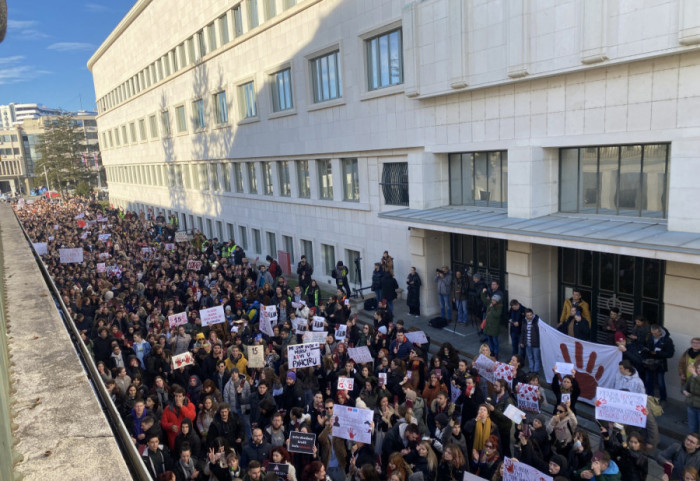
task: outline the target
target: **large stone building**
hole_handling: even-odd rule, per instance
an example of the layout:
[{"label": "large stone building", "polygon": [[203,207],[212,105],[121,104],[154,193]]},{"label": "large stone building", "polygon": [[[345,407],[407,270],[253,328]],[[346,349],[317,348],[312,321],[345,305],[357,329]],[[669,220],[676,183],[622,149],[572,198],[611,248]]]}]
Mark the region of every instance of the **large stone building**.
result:
[{"label": "large stone building", "polygon": [[644,1],[564,0],[513,1],[485,0],[256,0],[234,1],[140,0],[89,60],[98,100],[98,122],[112,203],[134,209],[154,208],[178,214],[181,225],[242,244],[252,256],[290,252],[293,263],[304,252],[316,267],[315,276],[325,283],[336,261],[361,258],[365,286],[373,264],[386,248],[394,258],[400,286],[412,265],[423,278],[422,300],[425,314],[438,310],[432,275],[443,264],[479,272],[502,283],[509,294],[554,323],[574,286],[580,286],[598,325],[605,324],[610,307],[618,306],[629,319],[640,313],[670,329],[681,354],[700,321],[700,191],[694,178],[700,170],[700,11],[691,0]]}]

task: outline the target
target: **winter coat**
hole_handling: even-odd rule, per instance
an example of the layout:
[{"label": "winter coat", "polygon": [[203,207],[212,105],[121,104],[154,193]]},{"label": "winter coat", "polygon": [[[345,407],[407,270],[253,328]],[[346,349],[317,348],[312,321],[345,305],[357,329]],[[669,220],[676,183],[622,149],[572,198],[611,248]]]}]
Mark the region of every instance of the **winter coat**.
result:
[{"label": "winter coat", "polygon": [[649,336],[646,344],[647,349],[643,351],[643,357],[650,359],[656,359],[661,360],[657,372],[668,372],[668,365],[667,360],[673,356],[675,351],[675,347],[667,329],[661,326],[662,335],[659,339],[655,339],[652,334]]},{"label": "winter coat", "polygon": [[[163,430],[167,435],[168,441],[168,446],[171,450],[174,449],[175,439],[180,430],[181,424],[185,417],[194,422],[196,415],[194,404],[185,399],[182,406],[177,414],[174,402],[170,403],[163,411],[161,418],[161,426]],[[172,426],[176,426],[177,430],[173,431]]]},{"label": "winter coat", "polygon": [[486,307],[486,321],[484,329],[484,332],[487,336],[498,337],[500,333],[500,321],[501,321],[503,305],[500,301],[493,305],[485,293],[482,292],[482,301]]},{"label": "winter coat", "polygon": [[[530,334],[531,338],[531,347],[540,348],[540,337],[538,324],[540,320],[539,315],[534,315],[532,321],[532,325]],[[528,346],[527,340],[528,330],[528,322],[525,318],[521,326],[520,341],[520,345],[524,347]]]},{"label": "winter coat", "polygon": [[630,392],[638,393],[642,394],[646,393],[644,384],[636,371],[633,375],[627,376],[622,374],[618,371],[615,375],[614,389],[619,390],[626,390]]},{"label": "winter coat", "polygon": [[236,442],[237,439],[245,440],[245,433],[243,424],[240,419],[236,414],[229,412],[227,422],[224,422],[221,417],[220,413],[217,413],[209,427],[206,440],[209,447],[213,446],[214,441],[217,437],[221,437],[225,438],[229,445],[240,451],[242,442]]},{"label": "winter coat", "polygon": [[407,305],[411,307],[418,307],[420,304],[420,295],[419,291],[422,283],[420,278],[418,274],[409,274],[407,278]]},{"label": "winter coat", "polygon": [[389,273],[385,273],[382,278],[381,285],[382,295],[382,299],[393,300],[397,298],[396,288],[397,290],[399,286],[395,278]]},{"label": "winter coat", "polygon": [[689,407],[696,408],[700,408],[700,376],[696,375],[688,379],[685,384],[684,390],[691,394],[686,397],[686,403]]},{"label": "winter coat", "polygon": [[[229,404],[231,411],[236,413],[240,412],[246,414],[250,409],[250,400],[251,394],[250,389],[250,385],[244,378],[240,377],[238,382],[234,382],[233,376],[225,386],[223,393],[224,402]],[[237,390],[241,381],[243,381],[243,386],[240,394]]]},{"label": "winter coat", "polygon": [[451,293],[452,287],[452,275],[449,270],[441,276],[440,274],[436,275],[435,280],[437,288],[437,293],[440,295],[445,295],[449,296]]}]

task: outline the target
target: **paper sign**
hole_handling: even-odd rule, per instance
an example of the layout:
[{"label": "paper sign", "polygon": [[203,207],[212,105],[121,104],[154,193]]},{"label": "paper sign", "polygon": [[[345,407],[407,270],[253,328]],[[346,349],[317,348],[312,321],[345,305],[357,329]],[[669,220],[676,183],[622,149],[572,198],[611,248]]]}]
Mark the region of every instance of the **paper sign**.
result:
[{"label": "paper sign", "polygon": [[272,328],[277,324],[277,309],[275,305],[268,306],[264,306],[260,313],[262,318],[267,320],[267,321]]},{"label": "paper sign", "polygon": [[313,323],[312,327],[313,331],[325,331],[325,319],[322,317],[318,316],[314,316],[313,319]]},{"label": "paper sign", "polygon": [[467,471],[465,471],[462,481],[488,481],[486,479],[471,473]]},{"label": "paper sign", "polygon": [[378,373],[378,383],[383,386],[386,386],[387,382],[387,373]]},{"label": "paper sign", "polygon": [[335,337],[336,340],[341,341],[345,340],[346,336],[346,332],[347,326],[343,324],[340,324],[336,326]]},{"label": "paper sign", "polygon": [[[152,254],[153,250],[152,247],[142,247],[141,250],[142,254],[146,255],[147,254]],[[195,269],[198,270],[200,269]],[[201,268],[201,265],[200,266]]]},{"label": "paper sign", "polygon": [[107,222],[107,216],[101,215],[98,214],[96,219],[98,223],[99,222]]},{"label": "paper sign", "polygon": [[496,365],[494,361],[487,357],[482,354],[481,353],[475,362],[475,366],[480,376],[489,382],[493,383],[495,380],[494,373]]},{"label": "paper sign", "polygon": [[33,243],[33,246],[35,250],[38,255],[44,255],[48,254],[48,247],[46,242],[40,242],[38,243]]},{"label": "paper sign", "polygon": [[337,405],[334,410],[332,429],[332,436],[354,441],[358,441],[367,444],[371,444],[371,439],[374,410],[363,409],[341,405]]},{"label": "paper sign", "polygon": [[85,216],[84,212],[79,214],[74,217],[74,221],[75,220],[83,219]]},{"label": "paper sign", "polygon": [[99,234],[98,237],[98,241],[106,242],[107,240],[111,238],[111,234]]},{"label": "paper sign", "polygon": [[305,319],[298,317],[296,317],[290,321],[292,322],[292,327],[296,335],[297,334],[304,334],[308,329],[307,321]]},{"label": "paper sign", "polygon": [[428,339],[423,331],[416,331],[412,332],[406,332],[405,337],[412,343],[422,345],[428,343]]},{"label": "paper sign", "polygon": [[[269,316],[264,315],[265,306],[263,306],[263,310],[260,311],[259,322],[259,328],[262,333],[270,337],[274,336],[273,326],[271,323]],[[274,308],[276,306],[269,306]]]},{"label": "paper sign", "polygon": [[225,322],[226,320],[223,306],[219,305],[211,308],[205,309],[199,311],[202,326],[207,326]]},{"label": "paper sign", "polygon": [[320,350],[317,344],[301,344],[297,345],[292,345],[288,346],[288,360],[290,369],[297,368],[302,368],[316,366],[321,364],[320,355]]},{"label": "paper sign", "polygon": [[291,452],[306,454],[313,454],[313,449],[315,445],[316,435],[313,433],[306,433],[298,431],[290,431],[289,436],[289,446],[288,451]]},{"label": "paper sign", "polygon": [[96,265],[96,269],[97,273],[104,273],[106,270],[106,264],[104,263],[97,263]]},{"label": "paper sign", "polygon": [[534,413],[540,413],[539,404],[539,386],[520,383],[517,387],[517,394],[518,408],[524,411]]},{"label": "paper sign", "polygon": [[561,396],[561,403],[564,403],[571,402],[571,394],[569,393],[562,393]]},{"label": "paper sign", "polygon": [[515,367],[505,363],[500,362],[496,362],[496,367],[494,371],[494,379],[502,379],[506,380],[512,389],[512,383],[515,377],[516,369]]},{"label": "paper sign", "polygon": [[461,393],[461,389],[458,385],[454,385],[450,384],[451,391],[450,391],[452,403],[456,403],[457,399],[460,397]]},{"label": "paper sign", "polygon": [[556,371],[563,376],[567,375],[571,375],[574,368],[574,363],[556,362],[555,365]]},{"label": "paper sign", "polygon": [[647,423],[647,395],[643,394],[598,387],[596,391],[595,414],[595,419],[609,421],[645,428]]},{"label": "paper sign", "polygon": [[190,352],[186,352],[178,355],[172,356],[172,366],[173,370],[182,367],[189,365],[194,365],[194,356]]},{"label": "paper sign", "polygon": [[202,261],[192,260],[188,260],[187,265],[187,269],[189,270],[198,271],[200,270],[202,265]]},{"label": "paper sign", "polygon": [[366,346],[363,346],[355,348],[348,348],[348,353],[351,359],[360,364],[365,363],[373,362],[374,360],[368,347]]},{"label": "paper sign", "polygon": [[79,237],[83,240],[86,240],[89,234],[89,232],[85,232]]},{"label": "paper sign", "polygon": [[59,230],[60,226],[58,224],[54,224],[53,228],[55,229],[53,230]]},{"label": "paper sign", "polygon": [[98,258],[102,260],[108,259],[112,256],[107,252],[103,252],[105,253],[100,253],[98,256]]},{"label": "paper sign", "polygon": [[526,414],[522,411],[511,404],[509,404],[503,413],[507,417],[513,421],[514,423],[519,424],[526,418]]},{"label": "paper sign", "polygon": [[354,386],[354,378],[344,377],[340,377],[338,378],[337,389],[340,390],[349,390],[347,391],[353,390]]},{"label": "paper sign", "polygon": [[83,248],[73,248],[67,249],[63,249],[59,249],[60,263],[83,263]]},{"label": "paper sign", "polygon": [[165,243],[164,245],[164,249],[167,251],[171,251],[175,250],[175,244],[173,243]]},{"label": "paper sign", "polygon": [[168,316],[169,324],[170,328],[174,327],[187,324],[187,320],[188,321],[186,312],[182,312],[180,313]]},{"label": "paper sign", "polygon": [[189,237],[187,233],[184,231],[177,231],[175,234],[175,242],[178,243],[185,242],[189,241]]},{"label": "paper sign", "polygon": [[313,343],[324,344],[327,336],[327,332],[308,331],[303,334],[303,339],[304,343]]},{"label": "paper sign", "polygon": [[528,465],[508,457],[504,457],[504,470],[503,481],[552,481],[552,477],[551,477]]},{"label": "paper sign", "polygon": [[247,346],[247,361],[248,359],[247,368],[265,368],[264,355],[264,350],[263,346],[256,345]]}]

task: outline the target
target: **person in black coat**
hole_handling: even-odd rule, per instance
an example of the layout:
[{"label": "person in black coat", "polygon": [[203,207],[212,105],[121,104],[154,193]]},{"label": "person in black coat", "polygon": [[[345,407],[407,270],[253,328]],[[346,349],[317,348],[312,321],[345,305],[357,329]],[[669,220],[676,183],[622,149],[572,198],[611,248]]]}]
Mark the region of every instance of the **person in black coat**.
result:
[{"label": "person in black coat", "polygon": [[665,381],[665,374],[668,370],[667,360],[673,356],[675,352],[675,347],[668,330],[657,324],[651,326],[651,334],[642,353],[644,359],[643,363],[646,370],[645,381],[646,391],[648,395],[654,395],[655,384],[659,386],[659,401],[666,401],[667,395]]},{"label": "person in black coat", "polygon": [[387,299],[387,306],[389,311],[393,313],[393,302],[397,297],[396,289],[399,287],[397,282],[395,278],[387,271],[385,271],[382,277],[381,283],[381,287],[382,299]]},{"label": "person in black coat", "polygon": [[263,430],[257,427],[252,430],[252,440],[243,448],[240,462],[242,469],[247,469],[248,465],[251,461],[257,461],[262,464],[266,460],[269,458],[270,453],[272,446],[264,440]]},{"label": "person in black coat", "polygon": [[420,316],[420,289],[422,282],[416,271],[416,267],[412,267],[406,281],[407,285],[407,298],[406,302],[409,309],[409,314],[418,317]]},{"label": "person in black coat", "polygon": [[244,427],[239,417],[230,411],[229,405],[225,403],[221,403],[218,407],[218,411],[209,427],[207,434],[207,444],[209,447],[213,446],[214,440],[219,437],[223,437],[231,446],[240,453],[245,437]]}]

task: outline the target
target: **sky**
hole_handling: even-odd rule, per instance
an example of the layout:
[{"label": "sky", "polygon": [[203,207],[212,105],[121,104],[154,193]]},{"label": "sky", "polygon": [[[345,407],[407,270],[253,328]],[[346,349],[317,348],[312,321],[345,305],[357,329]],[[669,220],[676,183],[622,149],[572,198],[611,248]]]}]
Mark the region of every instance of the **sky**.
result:
[{"label": "sky", "polygon": [[7,0],[8,10],[8,25],[6,38],[0,45],[0,105],[13,103],[36,103],[69,111],[86,110],[96,111],[95,94],[91,73],[87,67],[87,61],[136,2],[136,0]]}]

